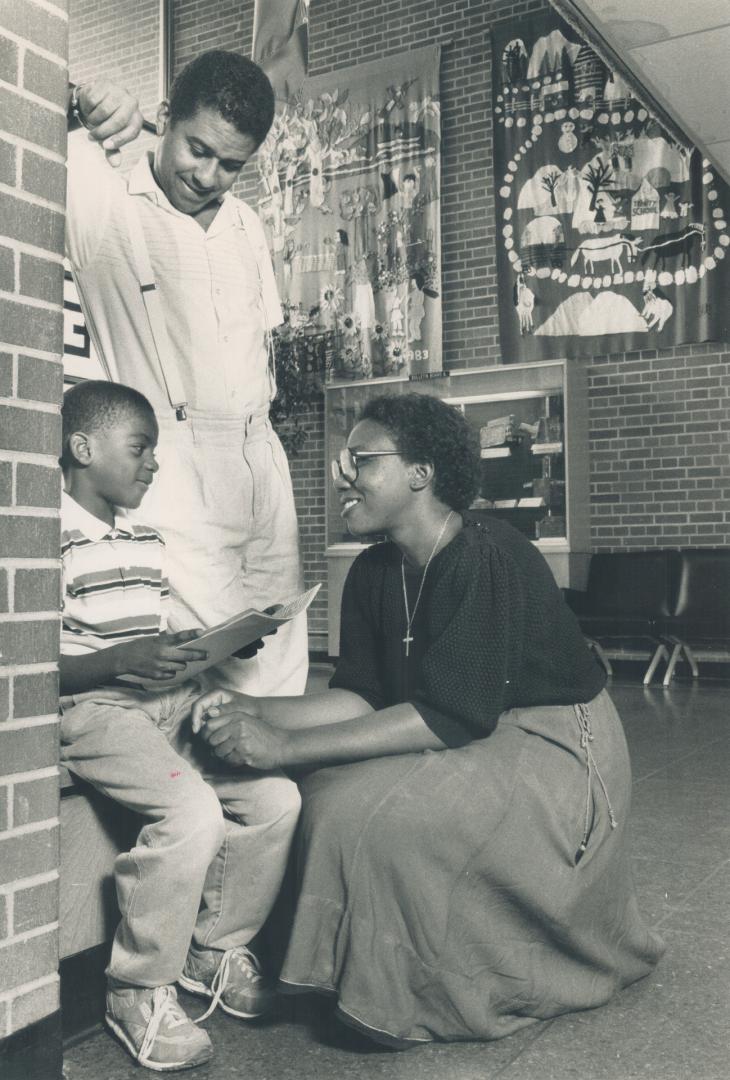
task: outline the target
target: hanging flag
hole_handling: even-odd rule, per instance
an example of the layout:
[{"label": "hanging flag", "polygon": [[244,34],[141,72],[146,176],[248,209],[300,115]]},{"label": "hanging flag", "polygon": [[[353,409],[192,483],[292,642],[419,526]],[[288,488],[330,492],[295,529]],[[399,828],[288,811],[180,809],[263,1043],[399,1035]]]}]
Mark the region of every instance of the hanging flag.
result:
[{"label": "hanging flag", "polygon": [[294,97],[307,75],[308,51],[308,16],[309,0],[256,0],[254,18],[253,45],[253,59],[260,64],[270,79],[277,99],[288,100]]}]

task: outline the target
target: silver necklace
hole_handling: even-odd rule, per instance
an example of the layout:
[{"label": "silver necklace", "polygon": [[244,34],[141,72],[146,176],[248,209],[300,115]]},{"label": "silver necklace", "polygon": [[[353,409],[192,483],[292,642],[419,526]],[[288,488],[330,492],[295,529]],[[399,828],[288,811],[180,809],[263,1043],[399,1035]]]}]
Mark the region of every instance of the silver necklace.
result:
[{"label": "silver necklace", "polygon": [[414,639],[411,633],[411,629],[421,597],[427,573],[431,562],[436,552],[450,519],[454,513],[453,509],[446,517],[425,565],[416,599],[412,612],[409,611],[405,573],[405,555],[402,556],[401,571],[403,598],[407,624],[406,635],[402,640],[405,645],[405,656],[408,657],[410,644]]}]

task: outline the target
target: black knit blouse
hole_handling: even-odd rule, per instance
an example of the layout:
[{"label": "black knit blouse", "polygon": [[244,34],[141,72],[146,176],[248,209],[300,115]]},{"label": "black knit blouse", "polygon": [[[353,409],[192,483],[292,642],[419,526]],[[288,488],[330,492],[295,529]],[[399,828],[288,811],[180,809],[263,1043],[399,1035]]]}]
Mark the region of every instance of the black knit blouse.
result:
[{"label": "black knit blouse", "polygon": [[[590,701],[604,687],[605,675],[593,658],[544,558],[521,533],[497,519],[471,520],[431,562],[413,623],[410,656],[405,655],[406,620],[399,549],[390,541],[363,550],[349,571],[342,598],[340,658],[329,686],[355,691],[375,709],[409,701],[447,745],[457,745],[491,734],[501,713],[515,707],[565,705]],[[409,609],[413,612],[422,572],[407,575]]]}]

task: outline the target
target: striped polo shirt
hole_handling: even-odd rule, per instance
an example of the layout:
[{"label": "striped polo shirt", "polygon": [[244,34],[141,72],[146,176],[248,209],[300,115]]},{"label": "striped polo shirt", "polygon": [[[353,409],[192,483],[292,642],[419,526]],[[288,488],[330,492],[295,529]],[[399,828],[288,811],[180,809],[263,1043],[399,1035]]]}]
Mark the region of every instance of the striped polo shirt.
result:
[{"label": "striped polo shirt", "polygon": [[166,629],[165,604],[169,594],[163,566],[164,542],[159,533],[150,527],[131,522],[119,509],[112,527],[86,510],[64,491],[61,508],[62,546],[62,624],[61,653],[78,654],[101,649],[142,636],[155,634]]}]

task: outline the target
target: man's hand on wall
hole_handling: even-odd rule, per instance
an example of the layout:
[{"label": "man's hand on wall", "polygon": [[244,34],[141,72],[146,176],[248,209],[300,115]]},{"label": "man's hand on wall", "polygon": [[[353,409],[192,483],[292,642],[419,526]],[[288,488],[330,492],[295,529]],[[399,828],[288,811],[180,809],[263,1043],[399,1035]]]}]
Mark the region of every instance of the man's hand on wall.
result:
[{"label": "man's hand on wall", "polygon": [[136,99],[123,88],[103,80],[96,80],[75,88],[72,100],[79,119],[87,129],[91,137],[103,146],[111,165],[118,166],[121,159],[120,148],[137,137],[143,125],[143,118]]}]

